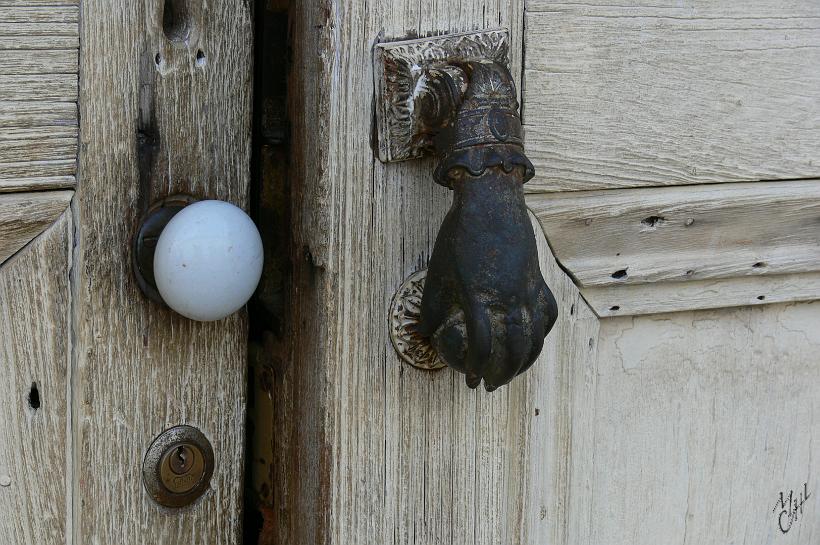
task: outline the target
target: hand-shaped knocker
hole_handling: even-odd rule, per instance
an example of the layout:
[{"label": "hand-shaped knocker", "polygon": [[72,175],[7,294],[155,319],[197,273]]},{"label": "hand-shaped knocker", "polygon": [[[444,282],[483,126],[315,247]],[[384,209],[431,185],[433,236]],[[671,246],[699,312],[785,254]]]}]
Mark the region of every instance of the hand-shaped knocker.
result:
[{"label": "hand-shaped knocker", "polygon": [[524,201],[523,184],[534,175],[533,166],[523,153],[522,133],[514,84],[507,67],[492,61],[469,61],[430,71],[429,80],[437,86],[438,104],[455,111],[449,115],[432,107],[430,123],[442,124],[434,140],[440,161],[434,173],[435,181],[454,190],[454,200],[437,236],[425,282],[418,333],[429,338],[441,359],[448,365],[465,374],[467,385],[474,389],[483,379],[486,390],[493,391],[530,367],[541,351],[545,337],[555,322],[557,315],[556,301],[540,274],[535,238]]}]

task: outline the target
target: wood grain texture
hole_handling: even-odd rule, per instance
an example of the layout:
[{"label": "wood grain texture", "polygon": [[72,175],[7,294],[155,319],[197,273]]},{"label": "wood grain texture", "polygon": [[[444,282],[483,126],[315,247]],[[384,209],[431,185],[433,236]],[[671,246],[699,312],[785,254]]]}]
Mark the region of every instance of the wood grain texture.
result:
[{"label": "wood grain texture", "polygon": [[4,143],[10,141],[33,140],[41,141],[51,137],[59,140],[66,139],[78,139],[79,131],[77,124],[70,124],[65,125],[24,127],[9,127],[0,132],[0,142]]},{"label": "wood grain texture", "polygon": [[[65,37],[76,37],[78,34],[77,22],[61,23],[49,23],[45,24],[39,23],[19,22],[2,24],[3,37],[11,37],[15,36],[24,39],[42,35],[44,40],[52,40],[54,36]],[[19,49],[15,47],[9,49]],[[42,49],[35,47],[34,49]]]},{"label": "wood grain texture", "polygon": [[55,191],[55,192],[4,194],[0,194],[0,264],[1,264],[52,225],[67,209],[73,193],[72,191]]},{"label": "wood grain texture", "polygon": [[0,128],[37,128],[53,126],[60,127],[66,127],[77,126],[77,103],[71,102],[10,101],[0,103]]},{"label": "wood grain texture", "polygon": [[[18,190],[39,190],[60,187],[73,187],[75,183],[74,175],[76,171],[76,140],[67,145],[60,142],[55,139],[50,138],[42,140],[31,140],[31,146],[22,145],[18,147],[31,149],[31,159],[12,162],[0,162],[0,193]],[[2,149],[4,143],[0,142],[0,159],[14,161],[22,150],[9,148]]]},{"label": "wood grain texture", "polygon": [[46,6],[79,6],[81,0],[0,0],[0,7],[23,7]]},{"label": "wood grain texture", "polygon": [[820,73],[820,9],[815,2],[756,0],[742,3],[710,0],[609,2],[603,0],[593,3],[539,0],[528,2],[524,99],[524,120],[528,153],[536,167],[536,177],[526,188],[536,192],[820,177]]},{"label": "wood grain texture", "polygon": [[[518,523],[519,535],[505,542],[526,545],[582,543],[584,529],[571,526],[571,517],[583,503],[583,493],[591,489],[590,475],[573,466],[572,460],[590,449],[593,438],[585,432],[590,423],[584,406],[594,394],[596,377],[594,371],[598,355],[599,321],[580,295],[571,280],[560,268],[535,217],[531,215],[543,275],[559,303],[559,317],[534,368],[521,376],[524,386],[519,403],[531,408],[530,420],[518,445],[507,445],[508,454],[520,448],[524,459],[520,474],[510,477],[522,483],[521,496],[521,518]],[[478,493],[488,493],[479,486]]]},{"label": "wood grain texture", "polygon": [[820,298],[820,232],[817,221],[820,216],[820,182],[812,180],[657,188],[649,188],[528,195],[528,204],[539,219],[557,259],[578,284],[584,297],[599,316],[628,315],[806,300]]},{"label": "wood grain texture", "polygon": [[820,272],[716,279],[685,282],[674,282],[583,288],[580,292],[596,314],[600,317],[652,314],[701,309],[708,309],[800,301],[810,301],[820,299]]},{"label": "wood grain texture", "polygon": [[52,4],[43,6],[29,5],[6,6],[0,5],[0,24],[9,23],[37,23],[45,25],[55,23],[78,23],[79,19],[79,9],[77,5],[60,5],[57,1]]},{"label": "wood grain texture", "polygon": [[62,103],[69,102],[76,102],[78,93],[78,78],[76,74],[50,74],[46,75],[25,75],[19,76],[7,75],[0,79],[0,102],[11,101],[41,101]]},{"label": "wood grain texture", "polygon": [[6,164],[11,163],[65,160],[66,158],[75,157],[77,153],[78,143],[77,138],[52,138],[43,139],[24,139],[20,140],[0,139],[0,155]]},{"label": "wood grain texture", "polygon": [[79,1],[1,0],[0,8],[0,133],[0,181],[0,192],[73,187],[76,172],[79,22]]},{"label": "wood grain texture", "polygon": [[12,35],[0,35],[0,50],[35,50],[39,49],[54,50],[67,50],[79,48],[79,38],[78,34],[68,35],[44,36],[38,35],[34,36],[30,35]]},{"label": "wood grain texture", "polygon": [[[408,274],[425,265],[451,196],[432,182],[432,159],[387,165],[377,162],[369,145],[372,108],[371,53],[374,39],[406,38],[408,34],[510,27],[514,51],[521,51],[521,4],[503,2],[380,2],[297,3],[293,14],[294,58],[291,94],[295,247],[291,359],[277,372],[274,404],[276,461],[274,468],[277,543],[345,543],[372,544],[451,543],[455,544],[544,543],[544,535],[562,535],[559,513],[565,513],[566,494],[556,497],[556,483],[567,483],[568,417],[554,394],[570,382],[562,377],[584,367],[598,323],[579,299],[576,289],[551,258],[541,237],[544,271],[561,304],[561,321],[550,335],[542,359],[526,374],[493,394],[468,390],[462,376],[449,370],[424,373],[402,364],[389,342],[387,323],[389,300]],[[515,57],[513,73],[517,75],[520,59]]]},{"label": "wood grain texture", "polygon": [[68,176],[73,174],[76,170],[76,158],[62,160],[30,161],[15,163],[0,163],[0,178],[11,179],[16,179],[29,176],[35,177],[58,176]]},{"label": "wood grain texture", "polygon": [[76,74],[78,63],[78,50],[74,49],[64,50],[8,50],[3,52],[3,62],[0,66],[0,75],[70,74]]},{"label": "wood grain texture", "polygon": [[820,180],[792,181],[585,192],[529,196],[528,203],[541,222],[557,258],[582,287],[615,286],[653,282],[682,281],[820,271]]},{"label": "wood grain texture", "polygon": [[[70,346],[70,296],[69,275],[72,247],[71,215],[63,203],[63,213],[56,222],[14,257],[0,266],[0,401],[0,535],[5,545],[37,544],[50,545],[65,545],[67,541],[68,444],[67,439],[68,405],[67,401]],[[35,409],[29,401],[32,385],[36,385],[40,406]],[[0,222],[8,217],[2,203],[10,196],[1,196],[0,201]],[[6,241],[4,234],[0,234],[0,248]]]},{"label": "wood grain texture", "polygon": [[22,178],[9,178],[4,180],[0,180],[0,193],[5,193],[35,190],[60,189],[73,188],[76,184],[76,179],[74,175],[68,176],[55,176],[35,177],[29,176]]},{"label": "wood grain texture", "polygon": [[[79,237],[73,277],[76,335],[73,420],[75,471],[73,482],[73,543],[103,543],[175,545],[180,543],[239,544],[244,447],[247,325],[243,312],[214,323],[195,323],[146,300],[136,285],[131,270],[130,242],[142,211],[153,201],[177,191],[247,205],[250,157],[252,29],[250,4],[241,0],[190,5],[188,42],[170,41],[161,27],[164,2],[119,0],[112,2],[86,2],[83,8],[80,99],[81,119],[80,183],[74,207]],[[216,465],[210,491],[192,508],[168,514],[158,508],[142,489],[141,466],[146,448],[161,431],[181,423],[200,428],[214,446]],[[205,56],[197,63],[197,51]]]},{"label": "wood grain texture", "polygon": [[[770,542],[797,545],[816,543],[820,534],[820,504],[817,500],[817,453],[820,446],[820,396],[816,395],[820,377],[817,355],[820,345],[820,302],[608,319],[601,321],[595,394],[576,407],[593,426],[573,435],[573,441],[586,439],[589,446],[571,459],[577,473],[589,475],[590,489],[573,488],[573,494],[581,502],[578,510],[570,514],[570,527],[579,532],[574,543],[628,543],[638,545],[665,543],[715,545]],[[801,491],[806,482],[811,494],[798,521],[784,535],[778,527],[780,492]]]}]

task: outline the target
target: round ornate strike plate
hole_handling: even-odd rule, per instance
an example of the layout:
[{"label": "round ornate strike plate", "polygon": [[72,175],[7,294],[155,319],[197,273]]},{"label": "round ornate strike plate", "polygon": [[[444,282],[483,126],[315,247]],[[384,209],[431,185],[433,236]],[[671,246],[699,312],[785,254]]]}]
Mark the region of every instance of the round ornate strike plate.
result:
[{"label": "round ornate strike plate", "polygon": [[423,269],[408,277],[393,297],[390,308],[389,322],[391,343],[403,361],[417,368],[427,370],[438,370],[443,368],[447,365],[442,361],[428,339],[418,334],[415,328],[420,320],[421,304],[423,291],[427,270]]}]

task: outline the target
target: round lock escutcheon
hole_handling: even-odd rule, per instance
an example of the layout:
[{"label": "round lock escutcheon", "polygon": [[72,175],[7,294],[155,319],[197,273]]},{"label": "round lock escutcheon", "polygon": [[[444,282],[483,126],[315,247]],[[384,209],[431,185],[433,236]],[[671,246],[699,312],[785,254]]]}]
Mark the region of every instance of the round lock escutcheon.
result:
[{"label": "round lock escutcheon", "polygon": [[177,508],[190,505],[208,490],[214,467],[214,456],[212,446],[206,437],[197,429],[190,426],[181,425],[166,430],[156,438],[146,453],[143,465],[143,480],[146,491],[153,500],[164,507]]}]

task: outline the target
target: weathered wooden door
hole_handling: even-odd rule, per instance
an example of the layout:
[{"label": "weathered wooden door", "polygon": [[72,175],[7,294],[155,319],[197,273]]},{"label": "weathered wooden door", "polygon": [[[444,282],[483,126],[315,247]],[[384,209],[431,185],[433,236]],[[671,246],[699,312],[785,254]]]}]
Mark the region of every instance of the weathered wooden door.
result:
[{"label": "weathered wooden door", "polygon": [[[281,350],[272,359],[271,502],[262,539],[277,544],[539,544],[774,543],[814,545],[820,537],[820,503],[816,497],[820,432],[820,181],[820,9],[815,2],[704,0],[589,2],[540,0],[305,0],[289,3],[290,239],[292,271]],[[131,273],[131,243],[142,212],[165,195],[185,193],[248,205],[254,4],[248,1],[146,0],[0,0],[0,544],[239,544],[242,527],[247,318],[241,313],[214,323],[194,323],[146,300]],[[389,342],[388,303],[406,277],[425,266],[452,195],[432,181],[433,159],[383,165],[373,152],[373,45],[409,37],[499,27],[511,32],[510,64],[520,95],[527,150],[537,175],[526,187],[543,274],[559,302],[559,319],[533,369],[493,393],[467,389],[462,376],[450,370],[423,373],[402,363]],[[179,423],[199,428],[214,446],[215,470],[208,492],[192,507],[172,511],[158,507],[143,488],[141,462],[156,435]]]},{"label": "weathered wooden door", "polygon": [[[820,29],[816,2],[646,1],[557,2],[549,0],[431,2],[371,0],[338,2],[297,2],[293,7],[292,135],[296,266],[292,356],[277,378],[275,508],[272,526],[276,543],[485,544],[815,543],[820,537],[820,503],[816,497],[820,427],[820,307],[817,303],[820,256]],[[374,103],[372,59],[374,43],[428,35],[502,27],[510,29],[512,70],[520,91],[527,152],[537,172],[526,188],[540,246],[543,273],[560,304],[559,320],[534,368],[493,393],[469,390],[458,372],[421,372],[401,362],[389,341],[388,310],[393,293],[411,273],[425,267],[451,194],[431,180],[435,159],[383,164],[371,148]]]},{"label": "weathered wooden door", "polygon": [[[239,543],[244,442],[246,321],[243,314],[207,324],[190,321],[151,302],[137,288],[131,269],[131,240],[145,207],[166,195],[180,192],[247,205],[250,156],[252,7],[248,2],[132,1],[0,1],[0,283],[0,542],[4,544],[185,543]],[[200,429],[213,445],[216,462],[209,492],[191,509],[165,512],[144,492],[141,465],[147,448],[161,431],[183,423]]]}]

